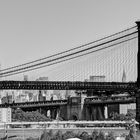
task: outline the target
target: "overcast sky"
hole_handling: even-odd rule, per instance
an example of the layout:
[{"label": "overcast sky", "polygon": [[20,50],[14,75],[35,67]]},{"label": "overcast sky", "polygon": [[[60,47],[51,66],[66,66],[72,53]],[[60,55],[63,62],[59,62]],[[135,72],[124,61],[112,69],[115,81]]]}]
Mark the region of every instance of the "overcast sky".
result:
[{"label": "overcast sky", "polygon": [[90,42],[103,37],[130,27],[135,25],[136,20],[140,19],[140,0],[0,0],[0,63],[3,69],[12,66],[20,64],[37,59],[62,51],[78,46],[82,44]]}]

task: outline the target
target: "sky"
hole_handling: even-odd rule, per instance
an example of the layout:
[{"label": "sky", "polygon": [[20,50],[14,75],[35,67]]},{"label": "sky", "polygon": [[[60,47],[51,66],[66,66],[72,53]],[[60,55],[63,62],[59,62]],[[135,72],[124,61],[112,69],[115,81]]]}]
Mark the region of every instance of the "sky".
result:
[{"label": "sky", "polygon": [[1,69],[2,69],[17,65],[31,61],[51,55],[89,42],[120,31],[135,25],[135,21],[140,20],[140,7],[139,9],[140,1],[138,0],[99,0],[19,0],[0,0],[0,59]]}]

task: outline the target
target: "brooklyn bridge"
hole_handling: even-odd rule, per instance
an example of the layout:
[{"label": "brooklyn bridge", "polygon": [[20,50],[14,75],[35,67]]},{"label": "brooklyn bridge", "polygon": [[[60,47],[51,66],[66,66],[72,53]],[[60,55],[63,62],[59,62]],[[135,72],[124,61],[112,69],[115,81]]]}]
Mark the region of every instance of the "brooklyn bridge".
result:
[{"label": "brooklyn bridge", "polygon": [[[48,101],[37,101],[17,103],[16,102],[0,104],[1,108],[9,107],[14,109],[15,108],[20,108],[25,111],[29,111],[38,110],[42,113],[46,115],[49,110],[52,118],[54,119],[58,116],[62,117],[65,120],[102,120],[107,117],[105,112],[109,110],[110,105],[127,104],[136,103],[136,120],[140,123],[140,21],[137,21],[135,26],[125,30],[93,42],[88,43],[75,48],[58,53],[47,57],[23,64],[5,69],[0,70],[0,78],[11,77],[20,74],[36,71],[39,69],[46,68],[54,67],[54,70],[49,70],[48,73],[50,80],[46,81],[17,81],[9,79],[10,80],[0,80],[0,90],[43,90],[56,90],[67,91],[74,90],[76,94],[74,97],[69,94],[66,99],[62,99],[56,100],[52,99]],[[98,81],[93,79],[98,77],[102,78]],[[127,73],[127,80],[125,70]],[[92,76],[97,75],[99,76]]]}]

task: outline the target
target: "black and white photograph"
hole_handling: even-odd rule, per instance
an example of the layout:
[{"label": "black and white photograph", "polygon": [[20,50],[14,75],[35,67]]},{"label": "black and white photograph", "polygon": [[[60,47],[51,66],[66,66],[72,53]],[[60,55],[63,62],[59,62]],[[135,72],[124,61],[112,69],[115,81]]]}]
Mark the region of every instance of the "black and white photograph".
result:
[{"label": "black and white photograph", "polygon": [[46,0],[0,0],[0,140],[140,140],[140,0]]}]

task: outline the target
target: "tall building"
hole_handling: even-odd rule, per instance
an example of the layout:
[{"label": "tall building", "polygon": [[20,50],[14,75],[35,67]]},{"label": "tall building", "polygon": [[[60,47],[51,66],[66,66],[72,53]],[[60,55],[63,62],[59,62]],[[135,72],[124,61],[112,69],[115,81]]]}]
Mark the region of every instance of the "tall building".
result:
[{"label": "tall building", "polygon": [[[50,94],[46,91],[48,90],[39,90],[38,93],[38,101],[45,101],[46,99],[47,97],[48,99],[48,94]],[[36,81],[48,81],[48,77],[38,77],[40,78],[36,79]]]}]

